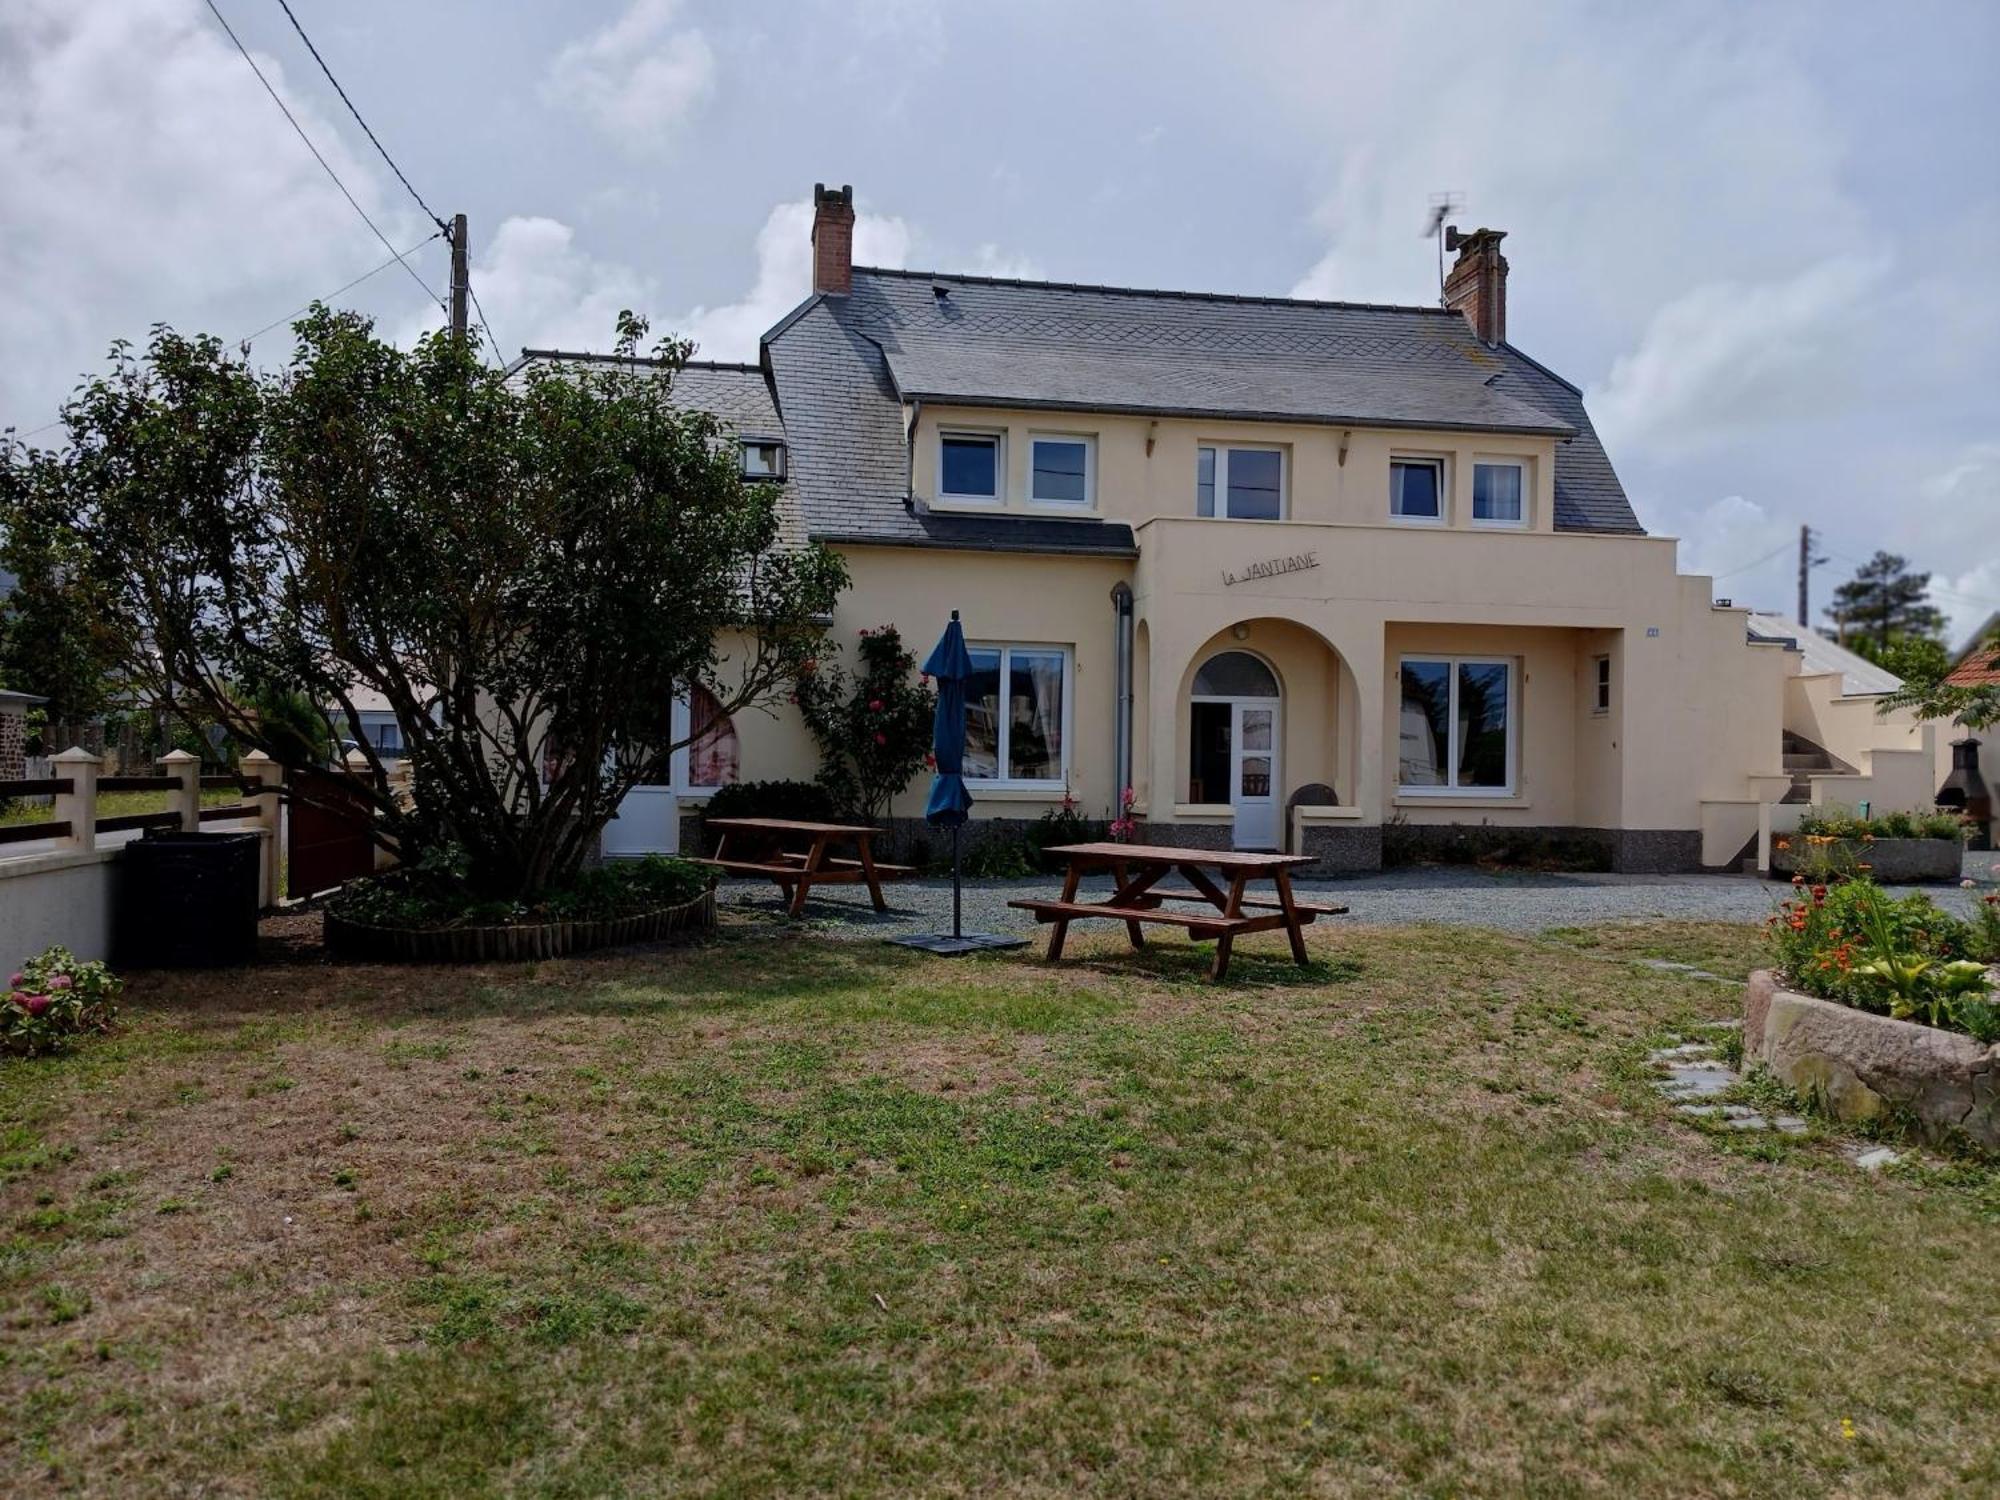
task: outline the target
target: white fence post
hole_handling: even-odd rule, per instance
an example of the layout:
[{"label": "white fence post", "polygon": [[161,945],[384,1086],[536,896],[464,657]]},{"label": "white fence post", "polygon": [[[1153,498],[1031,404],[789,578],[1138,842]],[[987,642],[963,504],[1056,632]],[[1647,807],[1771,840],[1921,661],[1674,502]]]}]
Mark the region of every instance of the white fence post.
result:
[{"label": "white fence post", "polygon": [[201,760],[185,750],[173,750],[157,762],[167,775],[177,778],[179,785],[169,796],[170,809],[179,813],[181,832],[199,832]]},{"label": "white fence post", "polygon": [[[279,877],[282,861],[282,800],[273,789],[252,798],[256,809],[256,819],[260,833],[260,905],[265,908],[275,907],[280,900]],[[243,757],[239,766],[239,775],[263,788],[274,789],[283,783],[283,768],[262,751],[253,751]]]},{"label": "white fence post", "polygon": [[69,847],[80,852],[94,850],[96,842],[96,786],[100,768],[100,759],[78,746],[50,757],[51,776],[72,782],[72,791],[58,794],[53,799],[52,818],[70,823]]}]

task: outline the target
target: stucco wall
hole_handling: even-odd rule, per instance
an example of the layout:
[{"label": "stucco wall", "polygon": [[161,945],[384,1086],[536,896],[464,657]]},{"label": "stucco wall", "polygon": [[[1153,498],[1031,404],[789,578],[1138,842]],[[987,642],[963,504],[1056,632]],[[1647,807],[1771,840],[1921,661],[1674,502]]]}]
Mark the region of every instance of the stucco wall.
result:
[{"label": "stucco wall", "polygon": [[105,960],[111,957],[113,903],[118,851],[116,847],[83,853],[64,852],[0,860],[0,962],[10,971],[22,961],[52,945],[63,945],[85,960]]}]

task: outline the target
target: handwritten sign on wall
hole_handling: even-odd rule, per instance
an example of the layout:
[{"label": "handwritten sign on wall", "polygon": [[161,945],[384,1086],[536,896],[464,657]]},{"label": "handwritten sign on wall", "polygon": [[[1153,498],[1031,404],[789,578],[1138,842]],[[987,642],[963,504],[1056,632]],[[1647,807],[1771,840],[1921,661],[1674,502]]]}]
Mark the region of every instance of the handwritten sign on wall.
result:
[{"label": "handwritten sign on wall", "polygon": [[1249,581],[1276,577],[1317,568],[1320,564],[1315,551],[1257,561],[1244,566],[1241,571],[1222,570],[1222,580],[1226,587]]}]

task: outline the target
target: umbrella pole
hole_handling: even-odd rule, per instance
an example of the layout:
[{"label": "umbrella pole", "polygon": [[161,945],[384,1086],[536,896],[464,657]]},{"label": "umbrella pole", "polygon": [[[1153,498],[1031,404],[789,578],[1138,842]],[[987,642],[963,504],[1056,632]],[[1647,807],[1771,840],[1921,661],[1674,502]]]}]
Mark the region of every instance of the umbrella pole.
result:
[{"label": "umbrella pole", "polygon": [[954,824],[953,829],[954,854],[953,859],[954,881],[954,914],[953,935],[954,939],[962,938],[961,917],[961,842],[962,825]]}]

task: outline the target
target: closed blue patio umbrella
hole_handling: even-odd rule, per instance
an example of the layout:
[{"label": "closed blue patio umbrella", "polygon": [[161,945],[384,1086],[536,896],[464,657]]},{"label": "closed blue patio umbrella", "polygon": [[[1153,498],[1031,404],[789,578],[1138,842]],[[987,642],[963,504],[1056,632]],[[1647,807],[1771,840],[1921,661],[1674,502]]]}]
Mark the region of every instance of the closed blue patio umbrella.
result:
[{"label": "closed blue patio umbrella", "polygon": [[946,956],[992,949],[1025,946],[1026,939],[983,933],[966,934],[962,930],[962,827],[974,802],[963,778],[967,682],[973,669],[957,610],[922,668],[938,685],[933,737],[934,777],[924,817],[935,827],[951,827],[953,842],[953,930],[951,934],[919,934],[896,938],[890,941]]}]

